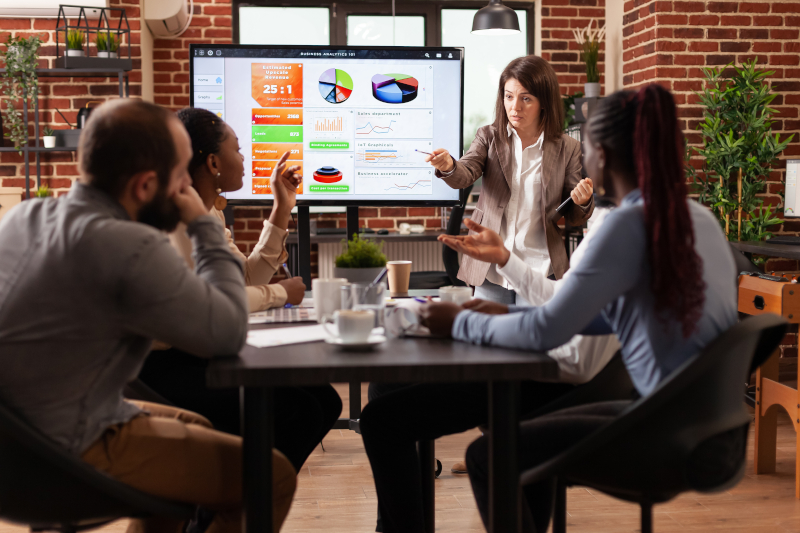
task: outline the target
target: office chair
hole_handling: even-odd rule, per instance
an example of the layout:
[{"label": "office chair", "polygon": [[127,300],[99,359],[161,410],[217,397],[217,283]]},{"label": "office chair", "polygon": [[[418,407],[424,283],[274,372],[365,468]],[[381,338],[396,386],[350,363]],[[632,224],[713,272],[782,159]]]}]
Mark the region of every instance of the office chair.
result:
[{"label": "office chair", "polygon": [[522,486],[539,481],[556,479],[556,498],[552,533],[566,533],[566,488],[570,485],[589,486],[620,499],[638,503],[641,508],[641,533],[652,533],[652,505],[670,500],[684,491],[715,492],[725,490],[737,484],[744,472],[747,435],[751,418],[742,402],[741,385],[753,366],[766,360],[781,340],[787,328],[787,321],[775,315],[766,314],[745,319],[736,324],[667,377],[649,396],[630,403],[619,416],[580,442],[544,463],[523,473],[519,481]]},{"label": "office chair", "polygon": [[28,525],[32,531],[53,530],[68,533],[99,527],[111,521],[125,517],[145,518],[155,516],[183,520],[193,519],[196,506],[167,501],[141,492],[115,480],[94,468],[33,428],[4,405],[0,404],[0,518],[12,522]]},{"label": "office chair", "polygon": [[[442,251],[443,264],[445,268],[445,272],[433,271],[412,272],[409,284],[409,290],[422,289],[435,289],[446,286],[466,286],[464,282],[457,278],[459,267],[458,252],[442,244]],[[446,235],[460,235],[466,204],[473,186],[460,190],[460,204],[452,208],[446,231]]]}]

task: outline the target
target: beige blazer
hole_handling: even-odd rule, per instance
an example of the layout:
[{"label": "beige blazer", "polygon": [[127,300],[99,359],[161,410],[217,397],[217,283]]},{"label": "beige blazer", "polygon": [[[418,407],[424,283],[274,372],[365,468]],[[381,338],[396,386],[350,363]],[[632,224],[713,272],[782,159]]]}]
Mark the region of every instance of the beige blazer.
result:
[{"label": "beige blazer", "polygon": [[[514,165],[511,144],[498,141],[494,125],[480,127],[467,153],[459,160],[451,174],[444,176],[437,170],[436,175],[441,178],[451,187],[457,189],[466,188],[483,176],[483,184],[477,207],[470,219],[499,233],[504,211],[510,199]],[[552,217],[557,206],[568,198],[572,190],[581,179],[581,147],[579,142],[563,134],[556,142],[545,140],[543,147],[541,211],[546,232],[547,243],[553,271],[557,280],[562,277],[568,268],[569,264],[561,232]],[[463,256],[458,278],[473,286],[482,286],[491,264]],[[580,225],[590,218],[594,208],[593,197],[586,206],[573,205],[566,215],[567,222],[571,225]]]}]

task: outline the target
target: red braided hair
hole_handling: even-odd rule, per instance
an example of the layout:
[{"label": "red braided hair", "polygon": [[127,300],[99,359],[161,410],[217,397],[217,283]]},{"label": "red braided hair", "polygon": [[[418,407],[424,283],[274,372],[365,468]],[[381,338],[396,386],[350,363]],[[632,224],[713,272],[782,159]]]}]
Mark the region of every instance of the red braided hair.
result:
[{"label": "red braided hair", "polygon": [[683,135],[678,126],[675,103],[671,94],[659,85],[652,84],[641,89],[636,95],[636,114],[633,138],[633,159],[644,203],[645,222],[648,239],[648,255],[651,268],[651,288],[654,294],[656,311],[665,313],[681,323],[684,337],[690,336],[702,314],[705,285],[702,275],[702,261],[694,249],[695,242],[692,222],[689,212],[682,153],[684,145]]}]

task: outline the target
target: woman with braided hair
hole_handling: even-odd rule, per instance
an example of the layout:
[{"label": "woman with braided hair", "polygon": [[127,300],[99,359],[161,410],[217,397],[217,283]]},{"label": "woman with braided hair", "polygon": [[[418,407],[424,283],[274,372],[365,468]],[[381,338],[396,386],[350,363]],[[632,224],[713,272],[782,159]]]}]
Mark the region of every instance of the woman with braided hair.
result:
[{"label": "woman with braided hair", "polygon": [[[230,250],[243,264],[250,312],[283,305],[287,301],[300,304],[306,287],[300,278],[293,278],[274,284],[269,284],[279,265],[285,261],[285,243],[290,213],[295,204],[295,191],[302,179],[298,166],[286,166],[288,151],[276,165],[271,180],[274,201],[269,220],[265,220],[259,241],[250,255],[246,256],[235,246],[229,230],[225,230]],[[198,413],[208,418],[217,430],[239,435],[240,430],[239,390],[235,389],[208,389],[205,378],[208,361],[173,348],[156,346],[147,358],[139,376],[140,380],[176,406]],[[197,108],[186,108],[177,114],[190,136],[193,153],[189,166],[193,186],[209,210],[224,225],[222,193],[240,189],[243,185],[244,164],[237,137],[231,127],[210,111]],[[331,385],[312,387],[284,387],[276,389],[275,400],[276,430],[275,447],[287,457],[298,473],[308,457],[337,420],[342,408],[341,399]],[[179,226],[170,236],[170,241],[193,269],[192,244],[184,226]]]},{"label": "woman with braided hair", "polygon": [[[456,339],[476,343],[544,351],[559,346],[580,332],[614,332],[620,341],[623,360],[639,395],[648,396],[668,375],[738,321],[734,261],[722,230],[707,208],[687,198],[683,162],[683,136],[677,124],[675,101],[666,89],[651,84],[638,91],[621,91],[601,100],[585,128],[584,163],[599,193],[617,206],[586,248],[583,259],[551,300],[541,307],[512,309],[507,315],[486,315],[446,304],[429,304],[426,321],[434,334],[450,334]],[[624,409],[618,401],[611,404],[590,404],[521,423],[519,470],[534,468],[604,425]],[[552,483],[542,482],[525,487],[524,531],[546,532],[552,507]],[[467,453],[468,471],[484,524],[488,522],[488,442],[484,436],[473,443]]]}]

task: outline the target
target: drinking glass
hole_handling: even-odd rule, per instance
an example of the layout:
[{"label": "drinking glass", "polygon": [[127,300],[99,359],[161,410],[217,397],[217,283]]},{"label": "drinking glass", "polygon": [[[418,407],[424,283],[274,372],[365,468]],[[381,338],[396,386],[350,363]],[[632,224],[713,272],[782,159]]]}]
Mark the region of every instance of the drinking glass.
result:
[{"label": "drinking glass", "polygon": [[375,315],[375,327],[383,327],[384,320],[385,297],[387,288],[385,283],[382,282],[375,285],[368,283],[353,283],[351,288],[352,294],[352,305],[354,310],[372,310]]}]

